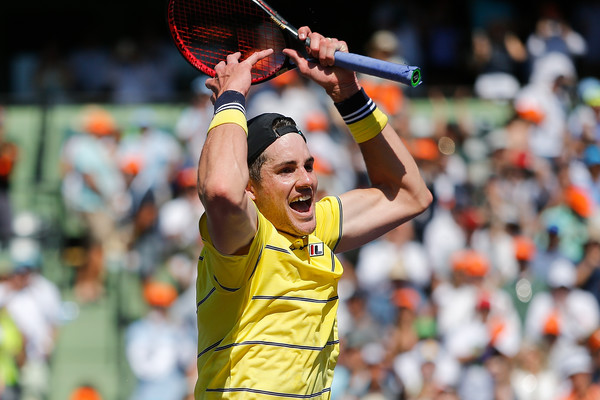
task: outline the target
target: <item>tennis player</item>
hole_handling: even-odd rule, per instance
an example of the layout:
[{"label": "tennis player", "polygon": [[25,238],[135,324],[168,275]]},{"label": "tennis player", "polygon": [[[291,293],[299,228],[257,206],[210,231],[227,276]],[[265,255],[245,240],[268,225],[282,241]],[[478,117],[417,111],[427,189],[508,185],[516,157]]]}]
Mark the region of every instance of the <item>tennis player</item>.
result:
[{"label": "tennis player", "polygon": [[361,246],[421,213],[430,205],[431,197],[413,159],[383,113],[377,108],[360,87],[354,72],[333,66],[335,51],[348,51],[346,43],[311,31],[307,26],[299,30],[300,39],[311,38],[308,53],[320,63],[309,62],[294,50],[287,49],[283,52],[293,59],[301,73],[321,86],[333,101],[361,149],[372,186],[316,201],[317,180],[313,166],[314,162],[300,129],[292,119],[276,114],[263,114],[247,121],[245,114],[245,99],[250,87],[252,66],[271,54],[272,50],[258,51],[241,62],[239,53],[230,55],[215,67],[216,76],[205,83],[214,93],[215,112],[199,162],[198,173],[198,192],[206,211],[200,221],[200,231],[205,245],[199,260],[197,285],[198,345],[198,379],[195,391],[196,399],[329,399],[334,369],[339,351],[336,317],[338,305],[337,283],[342,274],[342,266],[334,254]]}]

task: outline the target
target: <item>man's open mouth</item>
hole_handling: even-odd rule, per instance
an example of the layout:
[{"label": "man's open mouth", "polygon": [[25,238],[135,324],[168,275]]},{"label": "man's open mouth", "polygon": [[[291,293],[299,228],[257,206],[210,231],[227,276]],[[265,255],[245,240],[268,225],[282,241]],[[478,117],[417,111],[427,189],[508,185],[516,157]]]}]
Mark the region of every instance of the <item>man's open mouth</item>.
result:
[{"label": "man's open mouth", "polygon": [[298,212],[308,212],[310,209],[312,202],[312,197],[309,195],[305,195],[291,201],[290,203],[290,207],[294,210]]}]

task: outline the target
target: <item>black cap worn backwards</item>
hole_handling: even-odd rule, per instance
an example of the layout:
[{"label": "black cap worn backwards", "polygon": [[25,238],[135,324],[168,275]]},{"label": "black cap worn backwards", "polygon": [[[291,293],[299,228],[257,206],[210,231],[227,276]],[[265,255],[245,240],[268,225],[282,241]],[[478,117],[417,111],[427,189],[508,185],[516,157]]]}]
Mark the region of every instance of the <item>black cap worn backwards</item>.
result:
[{"label": "black cap worn backwards", "polygon": [[[264,150],[280,137],[286,134],[294,132],[300,134],[306,142],[306,139],[293,120],[280,114],[274,113],[265,113],[248,120],[248,153],[247,162],[249,166],[262,154]],[[294,124],[273,129],[273,122],[278,119],[289,119]]]}]

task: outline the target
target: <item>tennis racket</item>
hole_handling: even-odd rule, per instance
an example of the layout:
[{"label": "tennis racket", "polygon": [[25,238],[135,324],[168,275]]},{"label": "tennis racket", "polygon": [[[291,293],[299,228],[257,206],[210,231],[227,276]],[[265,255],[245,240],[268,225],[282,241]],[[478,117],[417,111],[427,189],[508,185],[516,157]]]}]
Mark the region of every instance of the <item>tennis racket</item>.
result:
[{"label": "tennis racket", "polygon": [[[252,84],[258,84],[296,67],[291,60],[281,51],[285,48],[294,48],[307,57],[306,48],[307,43],[298,39],[297,29],[292,26],[262,0],[168,0],[167,18],[170,31],[176,46],[186,60],[199,70],[211,77],[215,77],[214,67],[220,62],[226,60],[227,55],[237,52],[242,54],[241,59],[245,59],[256,51],[272,48],[274,54],[259,61],[252,69]],[[421,73],[418,67],[394,63],[350,53],[336,52],[334,65],[347,69],[395,81],[415,87],[421,83]]]}]

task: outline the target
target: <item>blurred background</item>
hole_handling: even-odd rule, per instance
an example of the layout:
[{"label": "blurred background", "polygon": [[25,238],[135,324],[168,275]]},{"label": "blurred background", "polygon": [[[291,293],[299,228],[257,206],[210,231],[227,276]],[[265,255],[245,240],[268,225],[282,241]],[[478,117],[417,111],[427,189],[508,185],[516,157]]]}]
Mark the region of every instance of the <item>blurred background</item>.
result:
[{"label": "blurred background", "polygon": [[[589,1],[534,1],[521,4],[516,1],[463,1],[453,2],[440,0],[429,3],[382,1],[364,2],[358,7],[351,7],[341,0],[323,2],[308,0],[299,7],[296,3],[274,0],[272,6],[295,26],[307,25],[329,36],[344,38],[354,52],[363,53],[371,32],[383,28],[392,30],[403,38],[402,48],[397,50],[409,63],[423,67],[429,85],[471,85],[480,71],[472,62],[473,33],[487,32],[496,44],[507,30],[523,41],[534,31],[541,14],[554,15],[569,23],[588,43],[588,51],[577,55],[577,64],[584,75],[598,66],[597,33],[594,21],[595,1]],[[174,57],[165,17],[166,1],[155,1],[142,3],[134,1],[124,3],[114,0],[91,4],[65,0],[51,3],[37,0],[29,3],[9,2],[4,5],[0,21],[3,31],[0,48],[3,55],[0,65],[0,93],[4,96],[11,94],[26,97],[40,85],[25,78],[37,69],[68,64],[73,77],[59,85],[73,97],[90,95],[90,82],[83,83],[74,68],[75,59],[94,50],[108,57],[122,57],[126,47],[135,45],[136,51],[148,58],[162,50]],[[180,94],[187,89],[186,80],[193,72],[180,65],[176,74],[165,75],[162,80]],[[521,64],[516,76],[523,82],[528,76],[527,67]],[[103,77],[98,76],[95,83],[99,85]],[[105,91],[111,85],[105,82]]]},{"label": "blurred background", "polygon": [[[600,103],[600,4],[596,1],[436,1],[415,3],[379,0],[358,4],[340,0],[293,2],[270,0],[270,4],[296,27],[307,25],[321,33],[346,40],[352,52],[421,67],[424,83],[416,89],[364,75],[358,77],[367,92],[385,112],[415,158],[435,199],[431,208],[417,219],[366,246],[341,255],[346,272],[340,283],[339,332],[342,350],[332,391],[332,399],[487,399],[550,400],[574,398],[600,399]],[[0,399],[63,400],[190,399],[195,378],[195,264],[202,247],[196,224],[203,210],[195,191],[195,167],[213,111],[202,75],[188,65],[172,43],[165,20],[166,2],[108,1],[91,3],[35,0],[27,3],[7,2],[0,7],[0,39]],[[321,198],[368,184],[357,148],[323,92],[292,71],[252,88],[248,101],[248,117],[267,111],[291,115],[304,131],[316,161]]]}]

